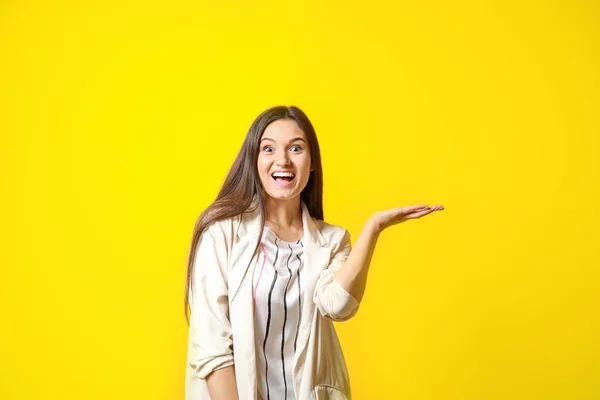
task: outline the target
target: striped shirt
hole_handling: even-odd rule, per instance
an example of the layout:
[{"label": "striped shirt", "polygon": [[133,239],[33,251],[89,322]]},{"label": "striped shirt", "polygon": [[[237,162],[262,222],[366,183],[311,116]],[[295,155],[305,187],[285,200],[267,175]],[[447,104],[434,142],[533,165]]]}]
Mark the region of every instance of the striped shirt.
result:
[{"label": "striped shirt", "polygon": [[302,295],[303,238],[294,243],[278,239],[272,230],[265,226],[259,255],[253,278],[254,301],[255,341],[259,400],[295,400],[292,370],[301,315]]}]

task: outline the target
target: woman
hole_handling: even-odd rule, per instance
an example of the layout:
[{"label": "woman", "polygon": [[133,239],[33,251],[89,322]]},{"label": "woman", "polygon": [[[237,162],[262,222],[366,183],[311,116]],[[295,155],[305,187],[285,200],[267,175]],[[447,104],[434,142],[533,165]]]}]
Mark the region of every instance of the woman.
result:
[{"label": "woman", "polygon": [[188,264],[186,295],[186,314],[190,310],[190,326],[186,383],[186,400],[251,399],[277,400],[332,399],[347,399],[351,397],[349,379],[343,355],[332,321],[344,321],[355,315],[364,293],[368,269],[379,234],[386,228],[409,219],[419,218],[444,207],[420,205],[392,209],[375,213],[365,224],[352,249],[348,230],[324,222],[322,204],[323,176],[319,146],[314,128],[305,114],[296,107],[279,106],[266,110],[252,123],[239,153],[215,201],[202,213],[195,226]]}]

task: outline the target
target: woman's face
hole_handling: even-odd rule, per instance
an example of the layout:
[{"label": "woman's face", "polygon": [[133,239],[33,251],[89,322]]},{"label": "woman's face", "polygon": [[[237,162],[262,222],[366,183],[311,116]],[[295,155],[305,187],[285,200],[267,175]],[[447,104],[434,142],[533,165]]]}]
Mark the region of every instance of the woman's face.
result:
[{"label": "woman's face", "polygon": [[263,133],[261,138],[258,159],[258,171],[265,194],[276,200],[289,200],[299,196],[309,180],[311,166],[310,151],[305,133],[300,129],[295,121],[290,119],[279,119],[269,124]]}]

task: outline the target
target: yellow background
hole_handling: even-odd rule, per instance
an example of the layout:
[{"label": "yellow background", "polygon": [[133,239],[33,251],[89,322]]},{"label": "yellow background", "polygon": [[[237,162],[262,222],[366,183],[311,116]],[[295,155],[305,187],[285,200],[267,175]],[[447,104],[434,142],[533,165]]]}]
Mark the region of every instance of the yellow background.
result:
[{"label": "yellow background", "polygon": [[347,360],[355,399],[600,399],[599,214],[600,5],[592,1],[274,2],[164,1],[4,1],[0,8],[0,161],[2,238],[0,290],[0,399],[183,399],[187,331],[183,310],[185,261],[195,219],[214,198],[252,120],[267,106],[293,103],[306,111],[317,129],[325,161],[325,220],[350,229],[354,241],[368,215],[384,208],[421,203],[443,204],[447,210],[391,228],[381,236],[371,269],[366,295],[356,318],[337,326]]}]

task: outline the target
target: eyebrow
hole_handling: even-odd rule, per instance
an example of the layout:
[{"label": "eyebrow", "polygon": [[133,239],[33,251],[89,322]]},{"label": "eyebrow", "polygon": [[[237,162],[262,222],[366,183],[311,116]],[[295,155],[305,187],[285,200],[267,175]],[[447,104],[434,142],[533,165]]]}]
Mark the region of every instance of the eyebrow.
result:
[{"label": "eyebrow", "polygon": [[[305,143],[307,142],[301,137],[297,137],[290,140],[289,143],[292,143],[299,140],[304,142]],[[274,142],[276,141],[272,138],[264,137],[261,139],[261,143],[266,140],[268,140]]]}]

